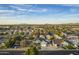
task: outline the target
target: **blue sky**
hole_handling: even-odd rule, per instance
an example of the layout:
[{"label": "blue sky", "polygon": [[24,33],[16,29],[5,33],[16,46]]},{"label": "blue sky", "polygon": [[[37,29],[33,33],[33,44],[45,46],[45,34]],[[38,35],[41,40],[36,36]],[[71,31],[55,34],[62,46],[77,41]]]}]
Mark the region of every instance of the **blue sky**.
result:
[{"label": "blue sky", "polygon": [[20,23],[24,24],[22,23],[27,24],[54,24],[69,23],[79,23],[79,5],[77,4],[0,4],[0,24],[22,24]]}]

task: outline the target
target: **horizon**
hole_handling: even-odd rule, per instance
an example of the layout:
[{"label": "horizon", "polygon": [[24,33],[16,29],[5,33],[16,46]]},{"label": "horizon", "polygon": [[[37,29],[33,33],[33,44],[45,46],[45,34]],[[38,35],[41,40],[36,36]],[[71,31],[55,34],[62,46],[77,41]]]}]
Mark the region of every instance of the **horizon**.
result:
[{"label": "horizon", "polygon": [[47,24],[49,23],[41,24],[33,24],[29,23],[31,24],[27,23],[29,24],[25,23],[27,24],[23,23],[19,23],[21,24],[0,24],[1,25],[65,25],[69,24],[74,25],[75,24],[79,24],[79,23],[64,23],[56,24],[58,23],[54,24]]},{"label": "horizon", "polygon": [[75,23],[79,23],[79,4],[0,4],[0,25],[15,24],[60,24]]}]

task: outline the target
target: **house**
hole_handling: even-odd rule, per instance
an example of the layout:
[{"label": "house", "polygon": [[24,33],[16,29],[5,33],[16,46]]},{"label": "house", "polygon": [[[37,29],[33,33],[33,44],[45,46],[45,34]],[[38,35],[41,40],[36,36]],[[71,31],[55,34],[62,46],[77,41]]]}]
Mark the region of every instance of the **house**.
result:
[{"label": "house", "polygon": [[42,42],[38,39],[33,42],[37,44],[38,44]]},{"label": "house", "polygon": [[63,40],[55,39],[53,41],[54,44],[57,44],[57,46],[62,46],[62,44]]},{"label": "house", "polygon": [[63,32],[60,34],[64,37],[67,37],[67,34]]},{"label": "house", "polygon": [[41,47],[46,47],[47,46],[47,42],[43,41],[39,44],[41,44]]},{"label": "house", "polygon": [[25,40],[26,42],[25,41],[26,46],[29,46],[32,42],[32,40]]},{"label": "house", "polygon": [[5,43],[1,43],[1,46],[5,46]]},{"label": "house", "polygon": [[62,46],[68,46],[70,44],[68,42],[64,41],[62,42]]},{"label": "house", "polygon": [[50,40],[51,38],[51,36],[50,35],[46,35],[46,38]]},{"label": "house", "polygon": [[45,36],[43,35],[38,36],[43,39],[45,39]]},{"label": "house", "polygon": [[21,46],[18,44],[14,44],[13,48],[19,48]]},{"label": "house", "polygon": [[54,33],[54,38],[57,39],[63,39],[61,37],[55,34]]},{"label": "house", "polygon": [[67,38],[67,41],[71,43],[71,44],[78,45],[79,41],[78,36],[73,35],[69,35]]}]

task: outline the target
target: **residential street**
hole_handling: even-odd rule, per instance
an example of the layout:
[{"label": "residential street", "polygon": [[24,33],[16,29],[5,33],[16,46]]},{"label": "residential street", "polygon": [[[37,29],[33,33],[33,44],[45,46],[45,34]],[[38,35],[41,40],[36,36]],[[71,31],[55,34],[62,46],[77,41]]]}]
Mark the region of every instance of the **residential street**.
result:
[{"label": "residential street", "polygon": [[[52,51],[39,51],[39,55],[79,55],[79,50],[75,50],[77,51],[73,50],[55,50],[57,51],[54,50]],[[26,51],[13,51],[9,50],[11,51],[5,51],[7,50],[3,51],[0,50],[0,55],[24,55],[24,52]]]}]

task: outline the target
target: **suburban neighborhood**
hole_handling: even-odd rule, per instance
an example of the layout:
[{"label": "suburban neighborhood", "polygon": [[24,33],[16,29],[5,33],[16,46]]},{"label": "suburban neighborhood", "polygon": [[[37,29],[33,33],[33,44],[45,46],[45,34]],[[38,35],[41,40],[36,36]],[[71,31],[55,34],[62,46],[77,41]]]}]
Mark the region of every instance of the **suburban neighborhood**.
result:
[{"label": "suburban neighborhood", "polygon": [[11,49],[9,48],[16,49],[24,48],[27,47],[25,48],[35,45],[35,47],[40,47],[37,49],[41,51],[45,51],[60,50],[65,50],[72,49],[70,50],[76,49],[74,50],[79,49],[79,24],[57,24],[59,25],[55,24],[57,25],[53,24],[55,25],[51,24],[36,25],[30,25],[26,24],[28,25],[22,24],[24,25],[0,25],[0,50],[3,49]]}]

